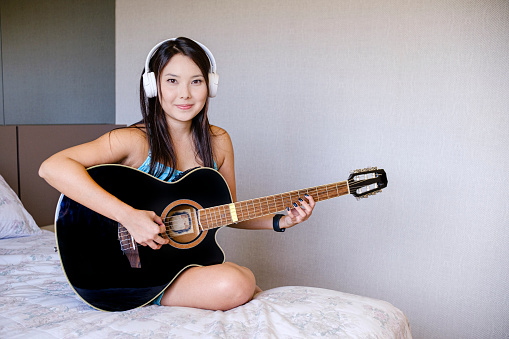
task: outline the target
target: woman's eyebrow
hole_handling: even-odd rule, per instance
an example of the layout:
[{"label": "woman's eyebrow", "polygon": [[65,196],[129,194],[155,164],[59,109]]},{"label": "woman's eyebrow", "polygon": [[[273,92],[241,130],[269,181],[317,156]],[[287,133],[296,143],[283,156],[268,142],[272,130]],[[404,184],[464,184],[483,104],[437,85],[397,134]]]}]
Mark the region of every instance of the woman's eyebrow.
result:
[{"label": "woman's eyebrow", "polygon": [[[179,78],[181,76],[174,74],[170,73],[167,73],[163,75],[166,76],[175,77]],[[193,78],[203,77],[203,75],[202,74],[198,74],[190,77]]]}]

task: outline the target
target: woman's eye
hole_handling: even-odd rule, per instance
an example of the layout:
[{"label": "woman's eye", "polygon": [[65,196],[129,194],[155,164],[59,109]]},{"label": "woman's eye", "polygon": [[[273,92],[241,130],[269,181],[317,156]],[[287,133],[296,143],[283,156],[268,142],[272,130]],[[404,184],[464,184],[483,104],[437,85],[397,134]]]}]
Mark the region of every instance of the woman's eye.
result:
[{"label": "woman's eye", "polygon": [[195,84],[200,84],[204,81],[200,79],[196,79],[195,81],[194,79],[192,83]]},{"label": "woman's eye", "polygon": [[166,81],[172,84],[178,83],[177,82],[177,80],[175,79],[169,79]]}]

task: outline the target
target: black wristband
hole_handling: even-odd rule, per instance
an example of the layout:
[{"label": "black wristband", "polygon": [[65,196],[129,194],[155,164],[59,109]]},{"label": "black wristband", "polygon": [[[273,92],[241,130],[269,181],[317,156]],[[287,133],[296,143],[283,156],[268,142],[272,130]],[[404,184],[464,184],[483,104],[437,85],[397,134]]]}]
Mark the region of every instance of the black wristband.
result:
[{"label": "black wristband", "polygon": [[283,214],[275,214],[273,218],[273,227],[274,231],[279,232],[284,232],[285,230],[285,228],[281,228],[279,227],[279,223],[280,219],[285,215]]}]

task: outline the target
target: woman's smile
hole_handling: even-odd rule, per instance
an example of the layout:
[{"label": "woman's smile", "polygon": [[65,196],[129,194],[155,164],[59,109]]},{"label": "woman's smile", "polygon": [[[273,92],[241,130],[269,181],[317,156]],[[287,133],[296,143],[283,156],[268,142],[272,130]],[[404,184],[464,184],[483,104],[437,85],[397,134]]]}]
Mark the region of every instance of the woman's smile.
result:
[{"label": "woman's smile", "polygon": [[187,110],[191,109],[193,105],[189,104],[184,104],[180,105],[174,105],[181,110]]}]

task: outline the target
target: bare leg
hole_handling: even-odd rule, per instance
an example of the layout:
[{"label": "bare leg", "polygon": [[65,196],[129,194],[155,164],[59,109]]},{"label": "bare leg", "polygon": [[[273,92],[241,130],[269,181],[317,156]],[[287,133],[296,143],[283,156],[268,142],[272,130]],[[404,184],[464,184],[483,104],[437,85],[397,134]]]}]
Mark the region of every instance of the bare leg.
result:
[{"label": "bare leg", "polygon": [[182,272],[179,276],[168,288],[165,292],[161,300],[161,305],[168,306],[182,306],[214,310],[228,310],[241,305],[251,300],[256,292],[258,291],[253,273],[247,268],[228,262],[222,264],[200,267],[191,267]]},{"label": "bare leg", "polygon": [[254,298],[263,291],[259,286],[255,286],[255,289],[253,297]]}]

